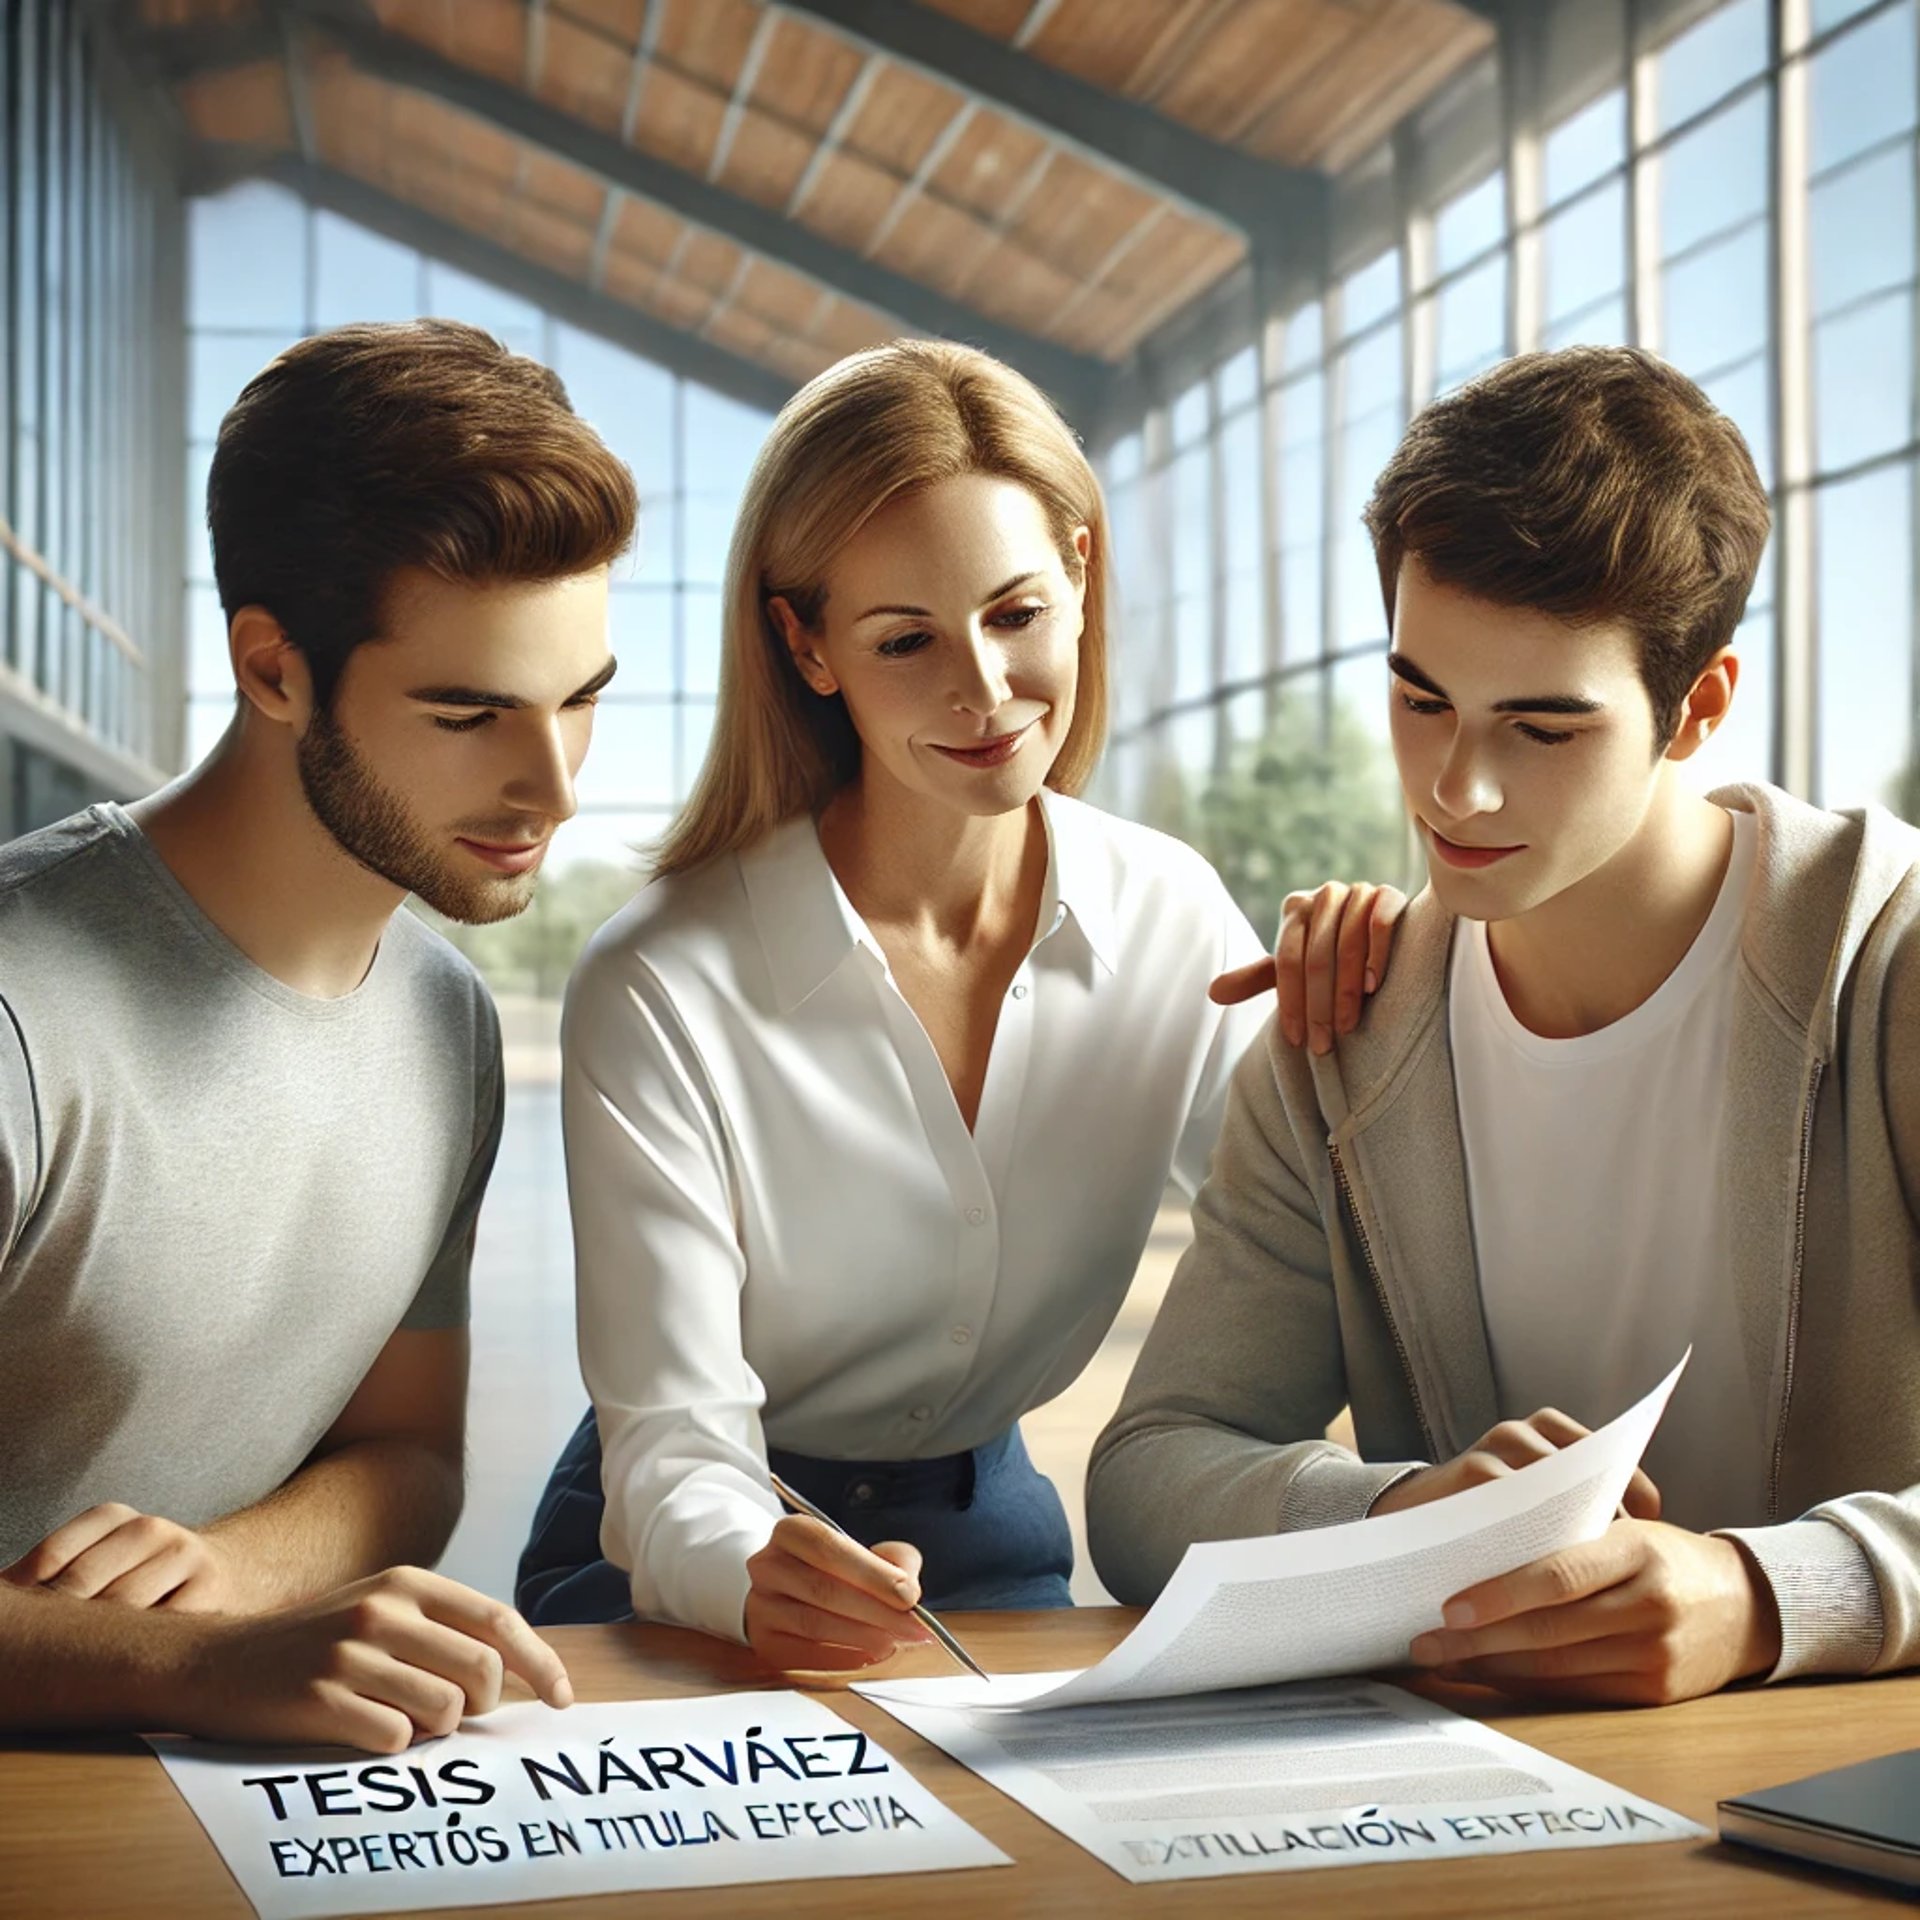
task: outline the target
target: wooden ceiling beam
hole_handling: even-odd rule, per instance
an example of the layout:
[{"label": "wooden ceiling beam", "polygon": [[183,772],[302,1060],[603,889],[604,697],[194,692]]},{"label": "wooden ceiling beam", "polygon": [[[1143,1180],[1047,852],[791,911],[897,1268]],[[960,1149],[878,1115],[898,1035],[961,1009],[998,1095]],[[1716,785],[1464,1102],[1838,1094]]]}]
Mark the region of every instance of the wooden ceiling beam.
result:
[{"label": "wooden ceiling beam", "polygon": [[778,26],[778,15],[767,10],[758,23],[736,76],[706,172],[707,180],[717,182],[722,178],[744,119],[773,35]]},{"label": "wooden ceiling beam", "polygon": [[[822,237],[776,209],[766,207],[634,147],[537,98],[435,51],[420,41],[381,26],[350,0],[262,0],[269,18],[253,31],[264,57],[280,57],[276,23],[290,18],[324,34],[371,76],[441,100],[637,198],[652,202],[821,286],[874,308],[911,330],[972,342],[1021,370],[1048,392],[1071,419],[1097,411],[1111,373],[1107,363],[992,319],[973,307]],[[194,72],[201,57],[210,65],[229,65],[246,56],[245,28],[226,27],[205,36],[191,30],[162,36],[172,73]],[[178,46],[191,33],[199,47]]]},{"label": "wooden ceiling beam", "polygon": [[249,179],[272,180],[312,204],[528,300],[565,321],[704,386],[760,410],[776,412],[795,389],[789,378],[544,266],[440,216],[335,168],[309,163],[290,153],[202,145],[195,152],[182,180],[184,192],[210,194]]},{"label": "wooden ceiling beam", "polygon": [[1076,77],[930,6],[894,0],[773,0],[781,9],[918,70],[1194,213],[1242,232],[1256,254],[1318,247],[1330,191],[1320,174],[1271,162],[1209,138],[1165,114]]},{"label": "wooden ceiling beam", "polygon": [[313,108],[311,82],[302,29],[293,21],[282,21],[281,28],[290,120],[294,128],[302,160],[311,163],[319,158],[318,139]]},{"label": "wooden ceiling beam", "polygon": [[119,37],[130,58],[135,58],[152,76],[170,82],[281,58],[284,50],[282,31],[276,24],[257,18],[205,21],[161,29],[123,30]]},{"label": "wooden ceiling beam", "polygon": [[[630,145],[652,68],[665,10],[665,0],[646,0],[646,11],[628,69],[628,79],[620,126],[621,143]],[[596,292],[603,286],[612,243],[627,196],[620,188],[609,187],[594,245],[590,281]]]}]

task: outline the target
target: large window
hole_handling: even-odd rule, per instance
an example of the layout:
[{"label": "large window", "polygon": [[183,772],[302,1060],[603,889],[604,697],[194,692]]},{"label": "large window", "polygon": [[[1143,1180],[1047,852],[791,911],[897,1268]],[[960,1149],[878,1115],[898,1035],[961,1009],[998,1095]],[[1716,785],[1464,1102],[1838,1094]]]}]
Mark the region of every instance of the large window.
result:
[{"label": "large window", "polygon": [[1627,300],[1628,193],[1625,166],[1627,150],[1627,99],[1625,85],[1612,85],[1589,103],[1568,112],[1546,129],[1541,145],[1545,214],[1540,230],[1542,329],[1540,345],[1551,350],[1577,344],[1617,345],[1631,337]]},{"label": "large window", "polygon": [[1806,186],[1809,246],[1810,394],[1814,464],[1815,791],[1831,806],[1890,801],[1920,819],[1920,688],[1914,669],[1915,298],[1916,9],[1910,0],[1851,9],[1829,1],[1815,12],[1834,26],[1806,55]]},{"label": "large window", "polygon": [[[1327,777],[1389,802],[1381,595],[1360,513],[1411,412],[1517,349],[1640,342],[1690,374],[1744,434],[1781,524],[1806,531],[1769,549],[1735,643],[1743,669],[1734,714],[1688,778],[1781,780],[1826,805],[1885,802],[1920,817],[1920,623],[1915,620],[1920,394],[1915,378],[1920,88],[1920,0],[1721,0],[1542,0],[1512,16],[1506,33],[1527,35],[1521,82],[1498,87],[1491,64],[1402,128],[1335,188],[1334,272],[1316,297],[1274,316],[1247,309],[1245,340],[1216,328],[1198,360],[1165,355],[1162,397],[1103,457],[1121,527],[1116,730],[1101,797],[1194,838],[1217,856],[1247,780],[1278,751],[1328,753]],[[1275,835],[1316,853],[1341,851],[1300,804],[1273,816]],[[1240,398],[1258,377],[1258,410]]]},{"label": "large window", "polygon": [[176,249],[178,204],[100,88],[84,11],[59,0],[19,0],[0,19],[0,696],[0,734],[12,734],[23,708],[38,718],[39,760],[21,757],[9,790],[0,790],[0,835],[40,824],[56,785],[22,769],[72,754],[73,793],[129,792],[174,752],[173,727],[156,723],[155,691],[169,683],[178,643],[166,501],[150,485],[154,449],[173,440],[167,414],[178,380],[168,363],[179,337],[165,310],[164,262]]},{"label": "large window", "polygon": [[1439,280],[1434,298],[1434,391],[1443,394],[1496,363],[1506,351],[1510,264],[1504,244],[1506,181],[1504,171],[1497,170],[1441,207],[1433,222],[1434,268]]},{"label": "large window", "polygon": [[745,476],[770,420],[555,318],[521,299],[303,203],[276,187],[255,183],[195,204],[191,215],[189,293],[190,356],[187,577],[190,753],[196,759],[212,745],[232,717],[234,697],[203,515],[207,466],[222,415],[248,377],[285,345],[313,330],[350,320],[437,315],[465,320],[555,368],[576,408],[631,468],[642,500],[637,552],[615,567],[609,626],[620,675],[597,707],[593,745],[578,782],[579,813],[557,833],[548,871],[587,859],[629,866],[631,847],[655,838],[688,791],[707,747],[718,684],[721,588],[729,534]]}]

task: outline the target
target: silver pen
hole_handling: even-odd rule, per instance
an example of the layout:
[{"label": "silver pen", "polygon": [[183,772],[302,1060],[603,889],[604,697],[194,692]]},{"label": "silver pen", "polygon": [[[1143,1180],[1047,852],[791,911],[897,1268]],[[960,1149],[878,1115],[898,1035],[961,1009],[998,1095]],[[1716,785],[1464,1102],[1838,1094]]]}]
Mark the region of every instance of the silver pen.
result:
[{"label": "silver pen", "polygon": [[[959,1663],[984,1681],[991,1678],[924,1605],[915,1605],[911,1610],[912,1616],[928,1629],[938,1641]],[[854,1538],[848,1530],[824,1511],[789,1486],[778,1476],[770,1473],[769,1477],[775,1493],[795,1511],[816,1519],[850,1540]]]}]

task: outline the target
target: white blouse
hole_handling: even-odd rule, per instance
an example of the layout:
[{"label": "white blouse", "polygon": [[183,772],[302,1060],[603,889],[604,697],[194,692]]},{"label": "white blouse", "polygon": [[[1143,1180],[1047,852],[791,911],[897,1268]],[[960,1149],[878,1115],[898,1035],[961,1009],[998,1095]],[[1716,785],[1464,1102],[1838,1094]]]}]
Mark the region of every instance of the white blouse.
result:
[{"label": "white blouse", "polygon": [[766,1445],[833,1459],[912,1459],[951,1454],[987,1442],[1076,1378],[1113,1322],[1133,1276],[1169,1173],[1191,1195],[1206,1176],[1234,1063],[1267,1021],[1267,999],[1224,1010],[1206,998],[1211,977],[1264,951],[1210,865],[1180,842],[1048,792],[1049,865],[1038,936],[1004,1001],[975,1128],[969,1133],[934,1048],[827,863],[810,817],[789,821],[749,851],[649,885],[593,937],[569,984],[563,1030],[563,1116],[575,1243],[580,1354],[604,1449],[603,1552],[630,1573],[636,1612],[740,1638],[750,1556],[764,1545],[781,1510],[767,1480]]}]

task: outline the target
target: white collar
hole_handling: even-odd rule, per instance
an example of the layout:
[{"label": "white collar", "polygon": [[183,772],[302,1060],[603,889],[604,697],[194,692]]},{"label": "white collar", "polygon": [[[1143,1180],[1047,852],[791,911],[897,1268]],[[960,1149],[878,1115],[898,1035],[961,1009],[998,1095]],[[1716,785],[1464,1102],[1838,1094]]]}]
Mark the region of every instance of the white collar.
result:
[{"label": "white collar", "polygon": [[[830,869],[812,816],[796,814],[736,856],[780,1010],[788,1015],[806,1001],[856,949],[864,947],[884,964],[884,956]],[[1095,959],[1111,974],[1117,971],[1115,876],[1112,853],[1097,830],[1098,813],[1079,802],[1043,788],[1040,805],[1049,843],[1047,880],[1038,925],[1042,940],[1070,916]]]}]

